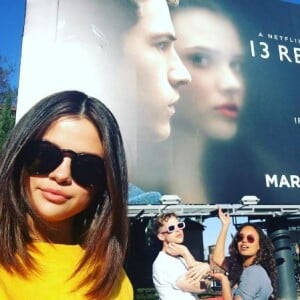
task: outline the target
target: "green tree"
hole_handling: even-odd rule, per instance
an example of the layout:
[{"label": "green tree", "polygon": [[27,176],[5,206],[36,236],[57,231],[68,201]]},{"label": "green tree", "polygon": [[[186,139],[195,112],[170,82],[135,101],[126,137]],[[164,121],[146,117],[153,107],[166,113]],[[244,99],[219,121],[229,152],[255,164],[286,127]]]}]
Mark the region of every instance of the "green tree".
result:
[{"label": "green tree", "polygon": [[15,117],[13,112],[12,111],[12,103],[13,95],[11,94],[7,94],[4,104],[2,104],[0,115],[0,147],[2,146],[8,134],[14,125],[15,121]]},{"label": "green tree", "polygon": [[9,65],[7,61],[4,57],[0,55],[0,147],[1,147],[7,136],[9,132],[14,125],[15,121],[15,115],[13,109],[12,111],[12,106],[16,101],[17,90],[11,87],[10,83],[9,78],[14,72],[14,68],[10,65]]}]

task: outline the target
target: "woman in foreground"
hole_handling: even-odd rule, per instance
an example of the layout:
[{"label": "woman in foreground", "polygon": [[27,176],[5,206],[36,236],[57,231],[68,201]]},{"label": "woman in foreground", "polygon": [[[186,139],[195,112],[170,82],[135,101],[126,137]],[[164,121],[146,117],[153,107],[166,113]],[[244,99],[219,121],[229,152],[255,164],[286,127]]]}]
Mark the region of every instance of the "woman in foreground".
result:
[{"label": "woman in foreground", "polygon": [[117,123],[109,110],[98,100],[76,91],[67,91],[51,95],[37,103],[14,127],[1,152],[0,180],[0,299],[7,299],[100,299],[133,299],[132,287],[122,267],[127,245],[128,228],[127,219],[127,191],[128,187],[126,163],[122,140]]}]

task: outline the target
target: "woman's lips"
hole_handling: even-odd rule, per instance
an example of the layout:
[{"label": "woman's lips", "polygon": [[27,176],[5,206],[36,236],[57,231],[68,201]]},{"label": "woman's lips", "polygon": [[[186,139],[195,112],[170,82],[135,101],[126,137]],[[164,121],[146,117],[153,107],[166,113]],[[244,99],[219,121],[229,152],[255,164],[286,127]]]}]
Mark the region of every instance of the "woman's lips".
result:
[{"label": "woman's lips", "polygon": [[240,252],[243,252],[248,250],[250,248],[248,246],[244,245],[243,245],[239,247]]},{"label": "woman's lips", "polygon": [[60,191],[51,189],[41,189],[41,192],[44,198],[49,201],[56,204],[62,204],[68,201],[69,197],[64,193]]},{"label": "woman's lips", "polygon": [[239,107],[238,109],[237,105],[231,104],[226,104],[222,105],[215,107],[216,112],[217,111],[224,116],[228,118],[234,119],[238,117],[239,111]]}]

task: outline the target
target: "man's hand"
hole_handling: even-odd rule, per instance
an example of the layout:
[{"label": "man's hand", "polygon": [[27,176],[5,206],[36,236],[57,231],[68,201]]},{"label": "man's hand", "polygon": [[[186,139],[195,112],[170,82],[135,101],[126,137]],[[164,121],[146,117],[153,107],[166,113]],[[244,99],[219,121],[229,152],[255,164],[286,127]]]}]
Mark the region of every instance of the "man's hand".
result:
[{"label": "man's hand", "polygon": [[187,252],[189,251],[186,246],[179,244],[173,243],[169,243],[167,246],[166,251],[169,255],[174,256],[180,256],[184,257]]},{"label": "man's hand", "polygon": [[210,268],[208,264],[200,262],[196,262],[193,267],[190,268],[188,272],[187,272],[179,278],[176,282],[178,288],[184,291],[197,293],[201,293],[205,292],[210,284],[209,280],[205,279],[206,275],[210,273]]},{"label": "man's hand", "polygon": [[191,280],[194,282],[198,282],[198,283],[210,272],[210,268],[209,264],[201,262],[197,262],[192,268],[190,268],[186,275],[187,279]]}]

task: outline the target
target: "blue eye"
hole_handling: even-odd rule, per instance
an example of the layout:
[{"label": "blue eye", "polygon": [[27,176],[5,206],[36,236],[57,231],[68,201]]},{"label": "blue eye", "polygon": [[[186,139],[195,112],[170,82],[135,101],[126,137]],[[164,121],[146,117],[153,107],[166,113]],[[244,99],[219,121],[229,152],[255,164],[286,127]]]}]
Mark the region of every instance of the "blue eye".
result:
[{"label": "blue eye", "polygon": [[164,50],[167,49],[170,43],[170,41],[162,41],[158,43],[157,42],[156,47],[159,48],[160,50]]},{"label": "blue eye", "polygon": [[208,57],[205,55],[197,53],[198,54],[193,54],[189,56],[189,60],[191,61],[193,65],[197,67],[197,66],[200,67],[204,67],[209,65],[209,57]]},{"label": "blue eye", "polygon": [[237,73],[241,73],[243,68],[243,62],[240,60],[235,60],[231,62],[230,65],[233,70]]}]

